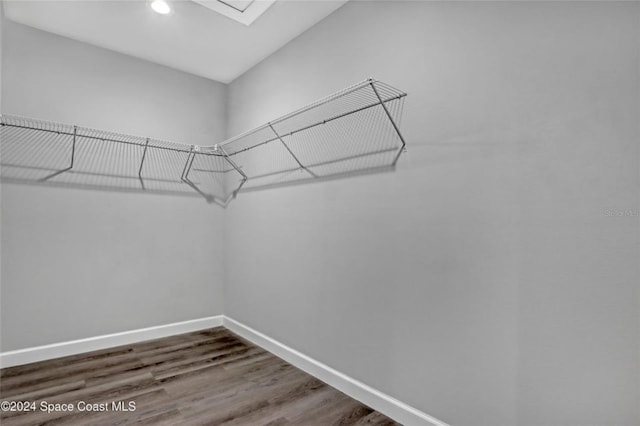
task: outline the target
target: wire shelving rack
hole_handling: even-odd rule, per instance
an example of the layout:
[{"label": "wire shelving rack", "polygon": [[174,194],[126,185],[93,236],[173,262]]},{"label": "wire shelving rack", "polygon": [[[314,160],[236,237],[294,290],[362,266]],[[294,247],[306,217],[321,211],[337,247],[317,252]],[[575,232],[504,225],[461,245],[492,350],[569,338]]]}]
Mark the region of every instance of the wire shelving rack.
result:
[{"label": "wire shelving rack", "polygon": [[8,115],[1,115],[0,154],[2,180],[10,182],[188,195],[200,195],[210,202],[226,206],[240,191],[309,182],[393,169],[405,147],[405,141],[399,129],[406,93],[373,79],[367,79],[254,129],[217,144],[209,146],[190,145]]}]

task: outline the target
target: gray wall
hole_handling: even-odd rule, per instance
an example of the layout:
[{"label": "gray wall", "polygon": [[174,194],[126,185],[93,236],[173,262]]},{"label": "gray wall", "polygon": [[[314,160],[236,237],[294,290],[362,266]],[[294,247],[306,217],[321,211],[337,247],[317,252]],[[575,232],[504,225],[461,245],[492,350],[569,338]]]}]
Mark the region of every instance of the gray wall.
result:
[{"label": "gray wall", "polygon": [[0,112],[2,109],[2,92],[1,88],[2,86],[2,37],[3,31],[4,13],[2,1],[0,0]]},{"label": "gray wall", "polygon": [[228,209],[228,248],[225,314],[430,414],[456,425],[640,425],[639,364],[640,203],[639,198],[639,77],[640,3],[518,2],[351,2],[232,83],[229,92],[229,135],[238,133],[371,75],[409,92],[402,126],[410,151],[401,159],[396,173],[243,194]]},{"label": "gray wall", "polygon": [[[222,254],[224,211],[197,198],[51,188],[2,184],[2,269],[1,344],[4,351],[221,314],[224,276]],[[3,112],[194,144],[208,144],[225,136],[226,85],[5,21],[3,60]]]},{"label": "gray wall", "polygon": [[[639,425],[640,225],[639,127],[639,3],[517,3],[351,2],[230,85],[228,135],[239,132],[371,75],[409,92],[402,128],[410,146],[396,173],[242,194],[224,211],[194,198],[2,185],[2,265],[1,347],[3,351],[219,314],[225,283],[225,313],[333,367],[454,425]],[[4,21],[2,73],[3,112],[200,144],[225,136],[225,87],[220,84]]]},{"label": "gray wall", "polygon": [[[2,67],[3,45],[4,19],[4,12],[3,7],[2,0],[0,0],[0,113],[2,110]],[[1,193],[2,189],[0,184],[0,310],[2,306],[2,284],[1,280],[2,274],[2,246],[1,242],[2,228],[2,210]],[[2,327],[1,323],[2,315],[0,311],[0,351],[2,348]],[[2,159],[0,154],[0,164]],[[2,142],[0,139],[0,143]]]}]

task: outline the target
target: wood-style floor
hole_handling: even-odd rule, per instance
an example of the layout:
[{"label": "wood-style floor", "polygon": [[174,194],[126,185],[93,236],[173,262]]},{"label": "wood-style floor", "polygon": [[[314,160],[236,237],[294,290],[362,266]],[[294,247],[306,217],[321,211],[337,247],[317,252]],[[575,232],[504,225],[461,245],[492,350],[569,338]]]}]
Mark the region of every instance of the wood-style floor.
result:
[{"label": "wood-style floor", "polygon": [[[188,425],[395,425],[393,421],[267,352],[241,339],[224,328],[207,330],[15,367],[0,370],[0,401],[35,401],[36,411],[2,412],[0,418],[1,425],[115,425],[119,424]],[[55,411],[50,413],[41,411],[42,401],[51,404],[72,403],[74,412]],[[112,401],[135,402],[135,411],[114,411]],[[98,404],[96,408],[109,410],[93,412],[77,410],[81,401],[86,404]]]}]

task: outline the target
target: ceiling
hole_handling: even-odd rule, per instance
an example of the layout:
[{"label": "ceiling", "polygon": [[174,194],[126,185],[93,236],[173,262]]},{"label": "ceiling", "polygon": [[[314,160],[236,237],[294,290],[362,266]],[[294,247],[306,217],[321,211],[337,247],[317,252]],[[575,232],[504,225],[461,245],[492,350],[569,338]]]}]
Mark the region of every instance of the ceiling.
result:
[{"label": "ceiling", "polygon": [[[194,1],[186,0],[171,0],[172,12],[168,15],[160,15],[152,11],[147,0],[104,1],[88,0],[49,0],[41,1],[19,0],[3,0],[5,16],[13,21],[70,38],[144,59],[225,83],[229,83],[275,51],[343,5],[347,0],[286,1],[280,0],[276,1],[250,25],[246,25]],[[259,0],[252,2],[240,2],[247,13]]]}]

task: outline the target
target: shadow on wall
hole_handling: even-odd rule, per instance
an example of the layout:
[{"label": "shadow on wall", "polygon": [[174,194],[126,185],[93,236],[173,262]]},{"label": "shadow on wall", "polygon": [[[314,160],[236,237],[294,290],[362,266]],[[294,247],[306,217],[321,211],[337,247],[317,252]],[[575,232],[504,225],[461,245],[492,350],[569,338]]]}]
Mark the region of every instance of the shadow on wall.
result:
[{"label": "shadow on wall", "polygon": [[0,137],[1,178],[3,182],[126,192],[145,192],[153,194],[180,196],[202,196],[209,202],[226,205],[239,186],[232,188],[233,180],[225,177],[226,173],[242,177],[236,170],[228,166],[223,154],[214,152],[200,152],[192,146],[102,131],[74,126],[3,115]]},{"label": "shadow on wall", "polygon": [[335,179],[394,170],[397,159],[404,149],[404,142],[398,128],[406,94],[380,82],[369,79],[213,147],[200,147],[26,118],[2,115],[0,136],[1,174],[3,182],[181,196],[200,196],[209,202],[225,206],[242,190],[255,190]]}]

